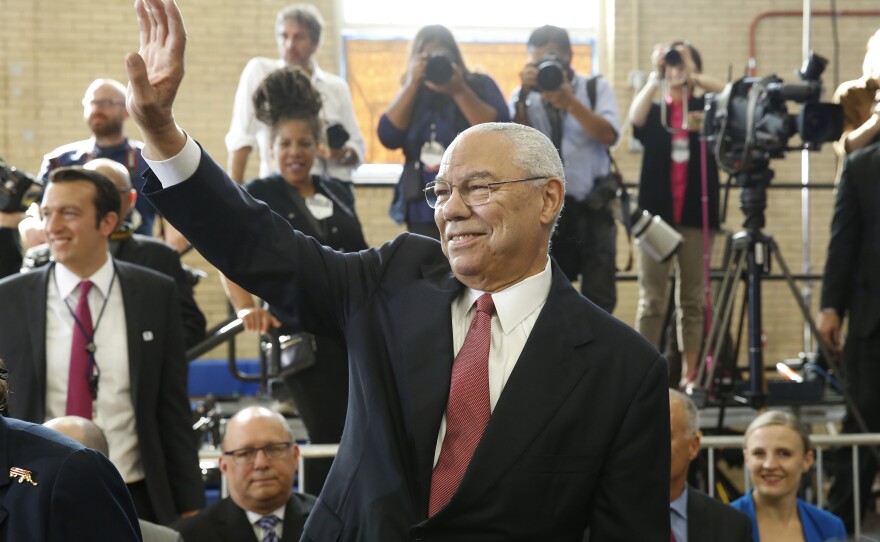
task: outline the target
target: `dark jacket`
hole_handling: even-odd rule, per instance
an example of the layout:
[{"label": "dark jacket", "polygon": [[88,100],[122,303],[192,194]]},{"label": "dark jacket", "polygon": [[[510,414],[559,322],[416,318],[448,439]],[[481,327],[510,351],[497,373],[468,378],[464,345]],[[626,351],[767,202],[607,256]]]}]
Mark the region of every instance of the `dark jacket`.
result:
[{"label": "dark jacket", "polygon": [[[200,512],[196,516],[178,521],[171,527],[181,533],[186,542],[259,542],[244,510],[227,497]],[[316,498],[307,494],[293,493],[286,506],[285,511],[281,542],[295,542],[300,540],[306,520],[314,505]]]},{"label": "dark jacket", "polygon": [[[550,295],[507,382],[461,484],[448,506],[429,519],[427,514],[432,465],[440,424],[448,400],[453,354],[450,302],[464,290],[435,240],[405,233],[379,248],[341,255],[290,228],[288,223],[240,190],[205,152],[193,177],[165,191],[150,171],[145,190],[154,204],[224,275],[276,306],[297,307],[304,326],[310,332],[343,332],[349,349],[350,393],[345,432],[329,478],[307,522],[303,540],[397,541],[410,539],[487,541],[492,540],[579,541],[589,524],[594,542],[668,542],[669,433],[666,361],[636,332],[579,295],[555,265]],[[633,509],[639,511],[638,521],[631,521]]]},{"label": "dark jacket", "polygon": [[[187,366],[184,356],[178,296],[172,279],[148,269],[116,260],[117,278],[122,291],[128,339],[128,360],[139,451],[151,502],[159,522],[165,524],[172,522],[178,513],[201,508],[205,501],[198,461],[197,442],[191,424],[192,413],[187,396]],[[47,293],[52,266],[45,266],[34,271],[9,277],[0,283],[0,355],[6,362],[9,372],[10,399],[9,412],[11,416],[36,423],[45,421],[46,373],[46,327]]]}]

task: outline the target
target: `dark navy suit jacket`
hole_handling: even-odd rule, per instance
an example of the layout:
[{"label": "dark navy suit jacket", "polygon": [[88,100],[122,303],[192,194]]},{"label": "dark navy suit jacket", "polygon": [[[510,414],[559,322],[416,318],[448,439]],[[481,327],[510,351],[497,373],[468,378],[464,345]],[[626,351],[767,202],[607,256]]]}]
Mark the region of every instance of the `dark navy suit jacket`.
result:
[{"label": "dark navy suit jacket", "polygon": [[451,302],[465,288],[452,273],[437,241],[406,233],[377,249],[340,254],[293,230],[289,223],[234,184],[220,167],[203,152],[198,170],[189,180],[164,190],[150,171],[144,189],[156,207],[212,263],[230,279],[278,308],[297,308],[304,328],[313,333],[344,333],[349,352],[349,409],[340,449],[323,490],[305,527],[304,541],[495,540],[576,541],[590,525],[593,542],[669,542],[668,502],[670,449],[666,361],[632,329],[579,295],[555,264],[548,299],[507,382],[456,494],[445,508],[428,519],[427,506],[435,445],[449,393],[453,356]]},{"label": "dark navy suit jacket", "polygon": [[[0,542],[129,542],[142,540],[137,517],[129,492],[117,470],[109,460],[97,451],[85,448],[76,442],[48,428],[14,419],[0,417]],[[33,484],[7,475],[13,467],[29,471]]]}]

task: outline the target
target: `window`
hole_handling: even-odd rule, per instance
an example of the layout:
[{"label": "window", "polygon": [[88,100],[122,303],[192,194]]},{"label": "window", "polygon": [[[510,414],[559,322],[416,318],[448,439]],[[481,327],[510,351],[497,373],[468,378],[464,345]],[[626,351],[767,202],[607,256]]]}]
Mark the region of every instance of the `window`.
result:
[{"label": "window", "polygon": [[[343,55],[346,79],[351,88],[357,120],[367,143],[366,163],[403,163],[402,151],[390,151],[381,145],[376,134],[379,119],[400,88],[408,60],[411,39],[423,25],[444,23],[455,35],[469,71],[492,75],[507,100],[519,83],[519,73],[526,59],[526,42],[532,29],[543,24],[552,24],[567,28],[572,39],[574,52],[573,63],[576,72],[588,74],[593,72],[595,28],[598,14],[597,0],[588,0],[578,3],[549,2],[537,15],[534,10],[512,9],[509,1],[501,3],[495,0],[447,0],[437,12],[429,11],[430,3],[394,0],[343,0],[344,25],[343,38]],[[395,26],[388,25],[388,13],[393,13]],[[570,21],[578,21],[581,27],[573,28]]]}]

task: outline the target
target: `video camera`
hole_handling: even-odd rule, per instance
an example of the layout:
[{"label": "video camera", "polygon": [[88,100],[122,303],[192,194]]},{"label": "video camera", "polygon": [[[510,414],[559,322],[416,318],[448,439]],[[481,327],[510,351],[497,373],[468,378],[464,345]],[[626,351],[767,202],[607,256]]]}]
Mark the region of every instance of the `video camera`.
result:
[{"label": "video camera", "polygon": [[[800,149],[819,150],[823,142],[836,141],[842,133],[843,114],[840,105],[819,102],[822,89],[819,79],[829,61],[813,52],[798,73],[801,83],[785,83],[774,75],[762,78],[748,77],[729,83],[719,95],[707,95],[704,123],[704,129],[707,141],[715,144],[716,161],[724,170],[733,175],[765,168],[770,159],[783,157],[786,151]],[[797,114],[789,114],[787,107],[788,101],[805,104]],[[789,147],[789,141],[795,134],[799,134],[802,144],[798,147]]]},{"label": "video camera", "polygon": [[42,186],[42,182],[34,177],[9,165],[0,157],[0,212],[23,212],[40,197],[39,192],[29,191],[33,185]]}]

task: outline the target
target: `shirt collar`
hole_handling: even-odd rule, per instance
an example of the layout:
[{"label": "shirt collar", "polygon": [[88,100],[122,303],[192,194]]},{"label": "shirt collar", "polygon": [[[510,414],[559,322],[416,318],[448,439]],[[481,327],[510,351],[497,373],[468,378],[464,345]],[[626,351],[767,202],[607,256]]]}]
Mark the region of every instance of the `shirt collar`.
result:
[{"label": "shirt collar", "polygon": [[113,265],[112,257],[108,253],[106,261],[94,274],[89,277],[81,278],[61,263],[56,263],[55,268],[55,279],[61,299],[66,299],[79,286],[80,282],[88,280],[92,282],[105,299],[109,292],[115,271]]},{"label": "shirt collar", "polygon": [[255,525],[262,517],[269,516],[273,515],[279,518],[281,524],[283,525],[285,514],[286,504],[285,504],[275,510],[271,513],[266,515],[259,514],[251,511],[245,510],[245,512],[251,525]]},{"label": "shirt collar", "polygon": [[688,489],[688,485],[685,485],[684,489],[680,495],[674,500],[670,504],[670,510],[678,515],[686,521],[688,516],[687,513]]},{"label": "shirt collar", "polygon": [[[529,277],[501,291],[491,294],[502,331],[505,335],[509,333],[546,301],[552,284],[552,274],[549,256],[545,268],[539,273]],[[464,293],[466,306],[470,308],[484,292],[468,288]]]}]

